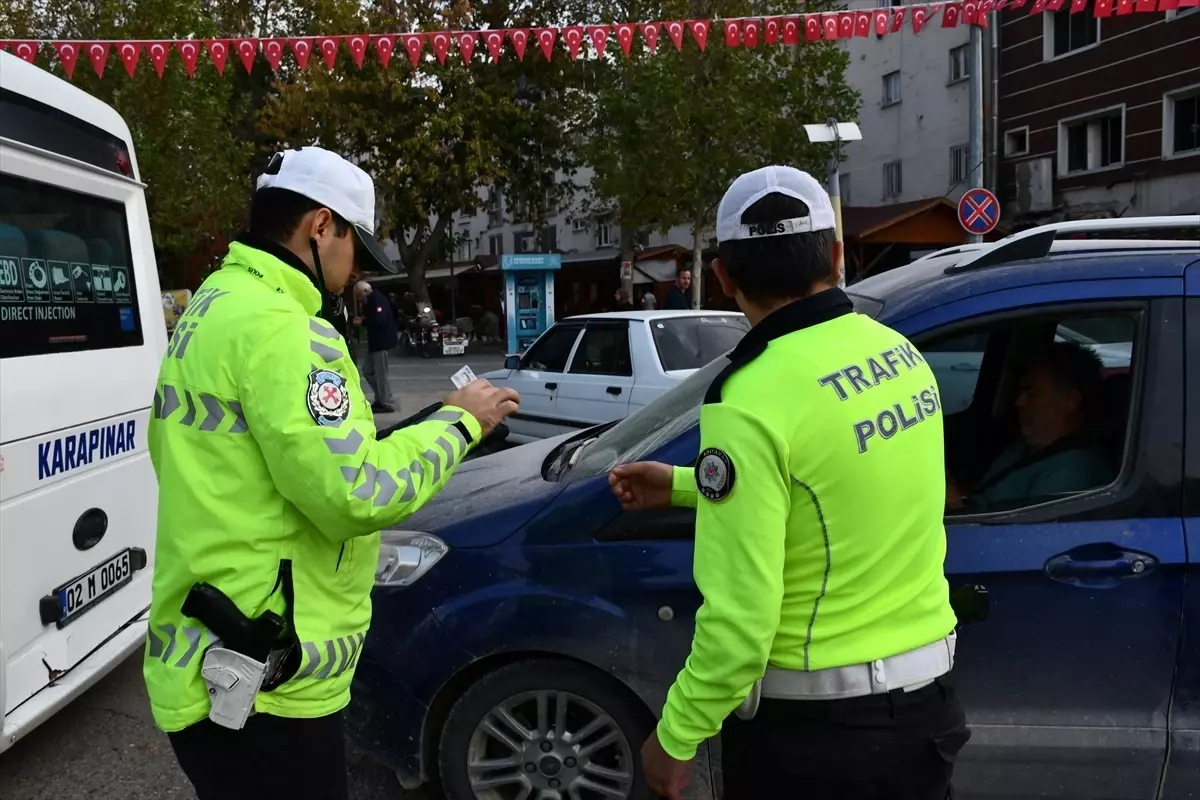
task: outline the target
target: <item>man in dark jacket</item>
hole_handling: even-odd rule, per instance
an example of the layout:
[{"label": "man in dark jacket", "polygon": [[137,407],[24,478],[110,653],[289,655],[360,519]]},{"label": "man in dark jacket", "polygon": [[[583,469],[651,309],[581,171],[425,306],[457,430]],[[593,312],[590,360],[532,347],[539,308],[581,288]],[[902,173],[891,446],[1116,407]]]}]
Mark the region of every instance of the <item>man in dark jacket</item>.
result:
[{"label": "man in dark jacket", "polygon": [[664,308],[670,310],[686,310],[691,308],[691,302],[689,292],[692,281],[692,271],[685,268],[678,271],[676,279],[674,283],[667,293],[665,301]]},{"label": "man in dark jacket", "polygon": [[364,280],[355,285],[355,295],[360,307],[361,316],[356,318],[355,323],[363,325],[367,333],[367,353],[360,367],[364,379],[372,388],[374,395],[372,410],[376,413],[394,413],[390,384],[388,380],[388,353],[398,344],[396,317],[394,310],[386,297]]}]

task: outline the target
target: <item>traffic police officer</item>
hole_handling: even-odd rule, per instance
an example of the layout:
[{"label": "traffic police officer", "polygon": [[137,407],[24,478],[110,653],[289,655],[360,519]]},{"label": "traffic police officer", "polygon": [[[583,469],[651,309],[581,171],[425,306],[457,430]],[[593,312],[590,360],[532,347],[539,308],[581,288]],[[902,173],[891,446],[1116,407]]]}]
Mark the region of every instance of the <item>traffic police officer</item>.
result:
[{"label": "traffic police officer", "polygon": [[[332,292],[341,291],[354,267],[395,270],[374,236],[374,185],[366,173],[331,151],[306,147],[276,154],[259,180],[251,205],[249,232],[231,244],[224,263],[197,291],[169,342],[154,397],[148,444],[160,486],[156,556],[144,672],[155,722],[164,730],[201,800],[285,796],[336,800],[347,796],[341,711],[349,702],[351,678],[371,619],[370,595],[379,558],[379,532],[411,515],[440,490],[470,449],[516,407],[517,394],[479,380],[449,395],[439,412],[380,441],[344,339],[331,326]],[[233,645],[233,634],[257,630],[267,617],[286,622],[262,663]],[[192,605],[193,617],[182,610],[196,583],[227,597],[224,631]],[[240,719],[227,713],[229,698],[244,698]]]},{"label": "traffic police officer", "polygon": [[694,574],[705,601],[696,616],[691,654],[670,690],[658,727],[643,748],[643,768],[650,787],[667,798],[679,798],[698,745],[720,731],[726,800],[748,800],[785,795],[823,800],[943,800],[949,792],[953,761],[969,735],[951,680],[956,622],[943,569],[945,482],[942,411],[934,375],[916,348],[898,333],[859,313],[837,283],[833,212],[827,193],[813,177],[790,167],[768,167],[738,177],[721,200],[717,215],[718,257],[712,268],[726,295],[734,297],[753,325],[707,392],[700,416],[700,453],[693,469],[648,462],[617,466],[609,481],[626,510],[672,505],[697,507]]}]

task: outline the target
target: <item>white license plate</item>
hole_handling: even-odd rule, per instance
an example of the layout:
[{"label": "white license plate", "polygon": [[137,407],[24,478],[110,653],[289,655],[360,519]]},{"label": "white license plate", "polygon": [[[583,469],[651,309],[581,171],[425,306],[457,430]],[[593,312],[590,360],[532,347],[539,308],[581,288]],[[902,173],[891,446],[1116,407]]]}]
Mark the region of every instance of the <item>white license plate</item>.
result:
[{"label": "white license plate", "polygon": [[461,355],[465,353],[465,344],[444,344],[443,349],[443,353],[446,355]]},{"label": "white license plate", "polygon": [[57,626],[61,628],[73,621],[130,581],[133,574],[130,549],[126,549],[74,580],[60,587],[55,593],[59,599],[60,615]]}]

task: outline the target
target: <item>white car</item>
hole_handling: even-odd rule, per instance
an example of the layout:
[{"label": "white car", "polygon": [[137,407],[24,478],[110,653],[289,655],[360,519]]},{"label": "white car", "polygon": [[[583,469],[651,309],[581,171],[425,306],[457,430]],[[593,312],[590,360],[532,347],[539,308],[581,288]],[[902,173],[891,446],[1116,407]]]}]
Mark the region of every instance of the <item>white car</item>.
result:
[{"label": "white car", "polygon": [[524,354],[507,356],[505,368],[482,375],[493,384],[514,387],[521,395],[520,411],[507,421],[510,443],[523,443],[618,420],[656,398],[701,367],[733,348],[749,329],[749,323],[742,313],[717,311],[670,311],[660,310],[605,313],[570,317],[554,323]]}]

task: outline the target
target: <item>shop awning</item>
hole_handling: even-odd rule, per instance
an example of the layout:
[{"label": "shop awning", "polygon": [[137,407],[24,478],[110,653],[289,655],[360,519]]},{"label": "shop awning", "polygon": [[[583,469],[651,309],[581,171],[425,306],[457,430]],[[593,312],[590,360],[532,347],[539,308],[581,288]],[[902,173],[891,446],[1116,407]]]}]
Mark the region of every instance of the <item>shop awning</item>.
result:
[{"label": "shop awning", "polygon": [[909,244],[949,246],[966,242],[967,234],[958,222],[956,205],[943,197],[875,207],[846,206],[842,209],[843,237],[848,242],[852,241],[862,244]]}]

